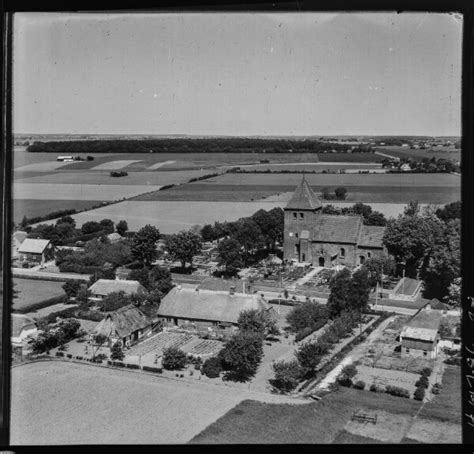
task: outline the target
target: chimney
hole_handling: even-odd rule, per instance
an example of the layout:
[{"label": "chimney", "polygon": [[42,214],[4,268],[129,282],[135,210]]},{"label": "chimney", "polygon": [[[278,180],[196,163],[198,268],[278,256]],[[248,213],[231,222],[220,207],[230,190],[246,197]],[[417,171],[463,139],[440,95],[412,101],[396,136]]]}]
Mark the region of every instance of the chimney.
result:
[{"label": "chimney", "polygon": [[431,305],[429,302],[426,306],[425,310],[427,311],[425,312],[431,312]]},{"label": "chimney", "polygon": [[235,286],[231,286],[229,292],[230,295],[234,295],[235,293],[236,286],[235,288]]}]

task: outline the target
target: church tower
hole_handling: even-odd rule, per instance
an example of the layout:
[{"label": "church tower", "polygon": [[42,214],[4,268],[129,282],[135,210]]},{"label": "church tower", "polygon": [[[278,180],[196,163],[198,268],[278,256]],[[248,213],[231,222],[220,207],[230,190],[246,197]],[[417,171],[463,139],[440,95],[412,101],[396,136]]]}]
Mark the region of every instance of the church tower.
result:
[{"label": "church tower", "polygon": [[292,197],[284,209],[284,260],[290,260],[294,259],[300,262],[305,262],[312,263],[311,250],[311,243],[312,229],[316,219],[321,213],[322,209],[322,205],[317,195],[314,193],[303,175],[301,182],[295,191]]}]

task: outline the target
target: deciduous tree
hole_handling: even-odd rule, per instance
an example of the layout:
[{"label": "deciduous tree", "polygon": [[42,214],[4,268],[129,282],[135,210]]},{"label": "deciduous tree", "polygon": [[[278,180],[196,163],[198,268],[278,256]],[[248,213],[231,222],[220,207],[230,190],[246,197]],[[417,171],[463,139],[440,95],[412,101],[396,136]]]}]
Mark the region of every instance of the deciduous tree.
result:
[{"label": "deciduous tree", "polygon": [[158,253],[156,247],[158,241],[160,237],[160,231],[155,227],[147,224],[132,236],[130,250],[133,258],[148,268],[157,257]]},{"label": "deciduous tree", "polygon": [[166,247],[169,254],[172,259],[177,260],[181,262],[181,267],[184,269],[187,262],[192,267],[193,257],[201,252],[202,246],[201,237],[196,233],[189,231],[182,231],[180,232],[169,236],[166,240]]}]

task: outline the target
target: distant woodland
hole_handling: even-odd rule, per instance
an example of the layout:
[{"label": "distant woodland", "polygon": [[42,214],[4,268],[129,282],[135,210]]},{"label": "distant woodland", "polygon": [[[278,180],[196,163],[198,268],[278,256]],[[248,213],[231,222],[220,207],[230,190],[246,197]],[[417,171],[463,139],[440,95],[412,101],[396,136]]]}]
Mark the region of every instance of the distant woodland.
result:
[{"label": "distant woodland", "polygon": [[334,151],[341,152],[374,152],[370,146],[364,145],[355,146],[346,144],[331,143],[313,139],[303,140],[269,139],[245,138],[181,138],[164,139],[136,140],[104,140],[35,142],[27,147],[27,152],[74,153],[168,153],[247,153],[251,152],[284,153],[294,152],[299,153],[321,153]]}]

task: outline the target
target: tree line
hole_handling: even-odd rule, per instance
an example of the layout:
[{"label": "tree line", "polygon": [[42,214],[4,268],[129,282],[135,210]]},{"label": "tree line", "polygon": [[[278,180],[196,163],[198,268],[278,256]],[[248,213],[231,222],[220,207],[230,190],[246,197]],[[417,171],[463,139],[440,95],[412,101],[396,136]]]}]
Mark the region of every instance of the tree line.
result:
[{"label": "tree line", "polygon": [[[35,142],[27,147],[27,152],[76,153],[150,153],[232,153],[265,152],[269,153],[308,152],[317,153],[333,150],[344,152],[351,150],[351,146],[342,144],[325,142],[315,139],[294,140],[288,139],[273,139],[228,137],[226,138],[167,138],[138,140],[134,139],[120,140],[89,140],[85,141],[77,140],[65,141]],[[373,151],[367,147],[360,147],[355,151],[364,152]]]}]

